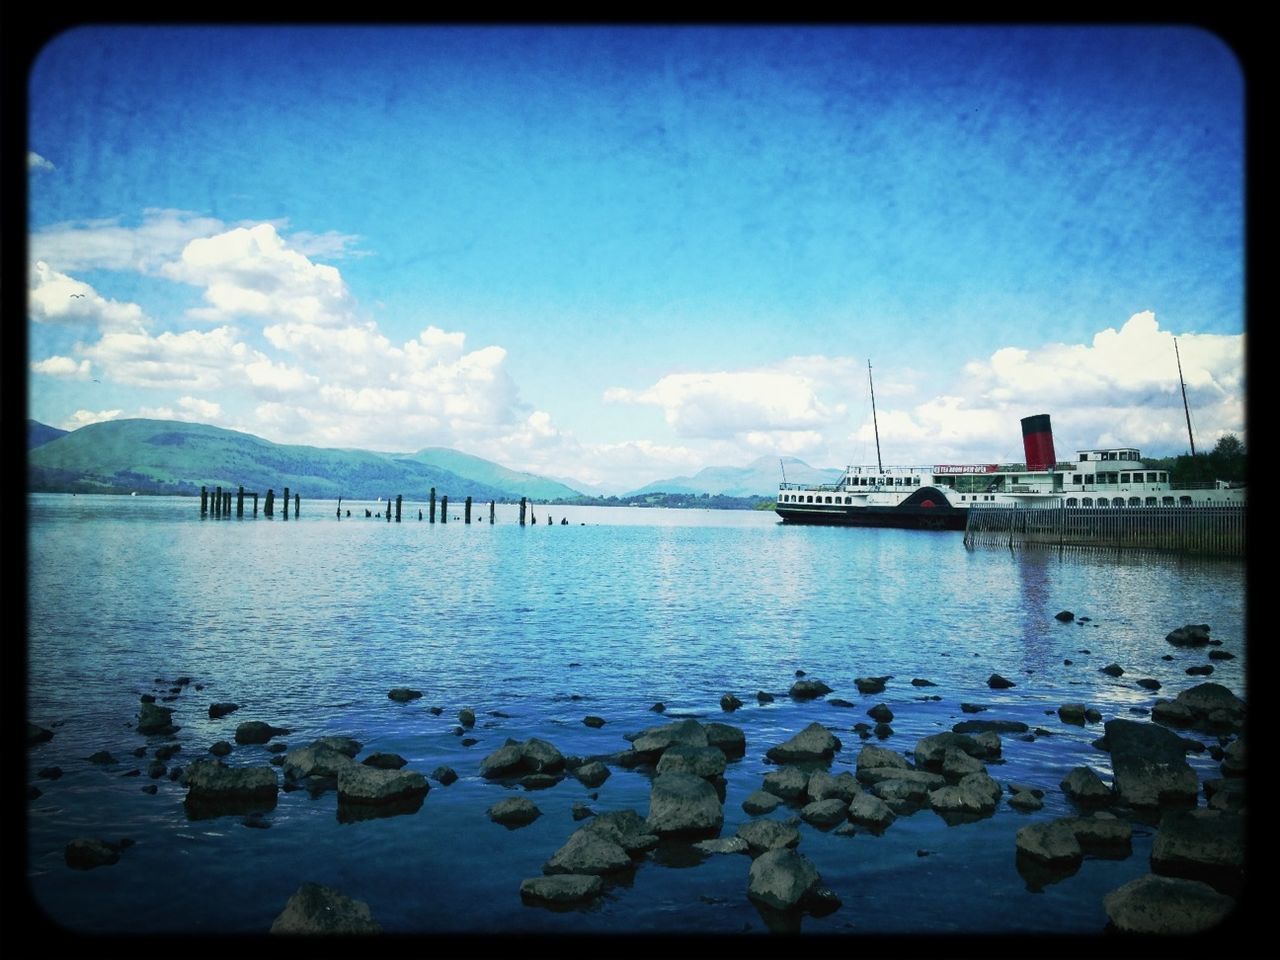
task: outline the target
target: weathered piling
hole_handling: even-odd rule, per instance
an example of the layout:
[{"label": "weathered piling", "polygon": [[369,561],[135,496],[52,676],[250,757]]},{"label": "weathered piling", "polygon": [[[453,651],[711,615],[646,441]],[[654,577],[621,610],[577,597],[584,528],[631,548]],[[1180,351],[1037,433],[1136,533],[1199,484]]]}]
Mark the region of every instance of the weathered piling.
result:
[{"label": "weathered piling", "polygon": [[207,514],[208,498],[206,486],[202,486],[200,494],[200,510],[202,518]]},{"label": "weathered piling", "polygon": [[216,501],[215,516],[220,517],[222,514],[222,510],[223,498],[221,485],[216,488]]},{"label": "weathered piling", "polygon": [[283,492],[283,519],[287,521],[289,517],[289,508],[290,492],[288,487],[286,485]]},{"label": "weathered piling", "polygon": [[300,518],[300,494],[295,493],[294,498],[294,513],[295,519]]},{"label": "weathered piling", "polygon": [[388,524],[391,520],[391,502],[389,497],[386,503],[386,509],[385,511],[386,517]]},{"label": "weathered piling", "polygon": [[522,496],[520,503],[519,524],[522,526],[526,524],[526,498]]},{"label": "weathered piling", "polygon": [[259,493],[255,492],[252,494],[253,498],[253,516],[257,518],[258,510],[258,494]]},{"label": "weathered piling", "polygon": [[1051,506],[1039,507],[977,506],[969,509],[964,542],[967,547],[1000,545],[1012,549],[1029,546],[1092,547],[1170,551],[1222,556],[1243,556],[1245,552],[1246,504],[1198,504],[1179,506],[1105,506],[1089,507]]},{"label": "weathered piling", "polygon": [[436,490],[433,486],[430,491],[429,514],[429,522],[433,524],[436,522]]},{"label": "weathered piling", "polygon": [[238,489],[236,504],[236,512],[237,518],[242,518],[244,513],[244,488],[241,484]]},{"label": "weathered piling", "polygon": [[229,488],[224,494],[225,498],[225,514],[229,517],[231,513],[232,501],[232,495]]},{"label": "weathered piling", "polygon": [[397,523],[401,522],[402,508],[402,495],[397,495],[396,499],[395,514],[395,520]]},{"label": "weathered piling", "polygon": [[337,516],[340,520],[342,515],[342,510],[341,506],[342,498],[339,496],[337,504]]},{"label": "weathered piling", "polygon": [[441,503],[441,522],[446,523],[448,519],[448,497],[447,496],[442,496]]},{"label": "weathered piling", "polygon": [[264,516],[269,517],[274,517],[274,491],[271,487],[266,494],[264,506]]},{"label": "weathered piling", "polygon": [[418,519],[420,522],[423,518],[423,514],[421,509],[419,509],[418,512]]},{"label": "weathered piling", "polygon": [[467,496],[465,500],[465,518],[464,522],[467,524],[471,524],[472,496]]},{"label": "weathered piling", "polygon": [[489,522],[492,526],[495,520],[495,504],[492,500],[490,504],[489,517]]}]

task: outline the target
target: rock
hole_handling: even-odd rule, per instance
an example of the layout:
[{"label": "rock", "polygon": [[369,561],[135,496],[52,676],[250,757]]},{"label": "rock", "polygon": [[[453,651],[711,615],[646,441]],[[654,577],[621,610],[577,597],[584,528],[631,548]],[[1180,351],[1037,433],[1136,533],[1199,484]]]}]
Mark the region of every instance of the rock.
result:
[{"label": "rock", "polygon": [[520,894],[523,901],[536,904],[565,905],[592,899],[604,891],[604,882],[600,876],[580,874],[556,874],[554,875],[531,878],[523,880],[520,887]]},{"label": "rock", "polygon": [[1084,715],[1086,722],[1095,723],[1102,721],[1102,714],[1097,710],[1093,708],[1086,708]]},{"label": "rock", "polygon": [[752,856],[756,857],[768,851],[794,847],[800,842],[800,835],[795,826],[775,820],[764,819],[749,821],[740,825],[737,831],[737,836],[745,841]]},{"label": "rock", "polygon": [[873,732],[877,738],[883,740],[893,735],[893,729],[888,723],[880,722],[875,725]]},{"label": "rock", "polygon": [[365,765],[381,769],[399,770],[406,765],[407,760],[399,755],[393,753],[379,752],[370,755],[361,762]]},{"label": "rock", "polygon": [[1136,681],[1136,684],[1142,688],[1154,691],[1161,689],[1161,684],[1159,681],[1152,678],[1141,678]]},{"label": "rock", "polygon": [[855,679],[855,684],[859,692],[864,695],[880,693],[884,691],[887,680],[892,676],[884,676],[882,677],[861,677]]},{"label": "rock", "polygon": [[1209,885],[1192,880],[1172,879],[1149,874],[1130,882],[1104,896],[1104,907],[1112,927],[1123,933],[1161,936],[1209,933],[1225,923],[1235,907],[1235,900],[1217,892]]},{"label": "rock", "polygon": [[914,678],[910,681],[912,685],[918,687],[932,687],[937,686],[937,684],[929,680],[921,678]]},{"label": "rock", "polygon": [[269,767],[228,767],[217,759],[199,758],[188,765],[182,778],[189,790],[185,801],[188,805],[212,807],[249,805],[266,803],[274,806],[278,792],[278,780],[275,770]]},{"label": "rock", "polygon": [[172,724],[171,719],[174,709],[170,708],[157,706],[153,703],[142,702],[140,708],[136,730],[140,733],[147,734],[167,734],[175,732],[178,728]]},{"label": "rock", "polygon": [[1061,705],[1058,709],[1057,713],[1060,720],[1065,723],[1081,726],[1085,725],[1085,715],[1086,705],[1082,703],[1070,703]]},{"label": "rock", "polygon": [[1246,703],[1220,684],[1206,681],[1178,694],[1175,703],[1189,711],[1197,723],[1203,723],[1208,730],[1232,731],[1240,729],[1244,723]]},{"label": "rock", "polygon": [[957,780],[968,774],[978,772],[985,772],[986,768],[982,762],[954,746],[946,747],[941,766],[941,771],[945,777]]},{"label": "rock", "polygon": [[846,820],[849,803],[839,798],[830,798],[811,802],[803,807],[800,813],[801,818],[806,822],[819,827],[832,827]]},{"label": "rock", "polygon": [[88,762],[101,765],[112,764],[117,760],[107,751],[99,751],[86,758]]},{"label": "rock", "polygon": [[764,691],[758,691],[756,696],[759,704],[771,703],[775,701],[775,699],[773,695]]},{"label": "rock", "polygon": [[766,774],[763,781],[763,790],[784,800],[801,800],[806,794],[809,778],[806,772],[795,766],[787,765]]},{"label": "rock", "polygon": [[713,831],[718,831],[723,823],[723,811],[719,795],[713,786],[706,780],[686,773],[666,773],[655,776],[651,786],[649,811],[646,821],[648,828],[655,834]]},{"label": "rock", "polygon": [[1131,851],[1132,828],[1126,820],[1122,820],[1107,812],[1099,811],[1088,817],[1070,817],[1060,820],[1070,829],[1083,850],[1088,853],[1114,858],[1122,858],[1128,856]]},{"label": "rock", "polygon": [[101,866],[112,865],[119,861],[119,850],[116,845],[93,838],[79,838],[69,842],[64,849],[64,858],[67,865],[75,869],[86,870]]},{"label": "rock", "polygon": [[1175,646],[1186,647],[1204,646],[1210,643],[1209,636],[1210,627],[1204,624],[1196,625],[1188,624],[1181,628],[1176,629],[1166,635],[1166,640]]},{"label": "rock", "polygon": [[1054,615],[1056,619],[1061,622],[1066,623],[1072,622],[1075,618],[1074,612],[1064,610]]},{"label": "rock", "polygon": [[396,770],[384,770],[353,763],[339,772],[336,780],[339,804],[374,805],[407,803],[424,798],[430,788],[425,777],[416,772]]},{"label": "rock", "polygon": [[1182,704],[1166,700],[1157,700],[1151,711],[1151,716],[1154,721],[1163,725],[1178,727],[1189,727],[1195,723],[1195,715],[1189,708]]},{"label": "rock", "polygon": [[974,757],[984,757],[990,753],[990,748],[967,734],[945,732],[922,738],[917,744],[914,753],[917,766],[933,770],[940,769],[947,749],[955,748]]},{"label": "rock", "polygon": [[1203,665],[1199,665],[1186,668],[1185,672],[1189,675],[1209,675],[1213,673],[1214,667],[1208,664]]},{"label": "rock", "polygon": [[878,703],[866,712],[871,718],[881,723],[889,723],[894,719],[894,715],[891,709],[885,703]]},{"label": "rock", "polygon": [[273,737],[279,735],[287,735],[290,731],[284,728],[278,728],[261,721],[249,721],[238,725],[235,732],[235,741],[240,744],[265,744]]},{"label": "rock", "polygon": [[599,833],[582,828],[572,834],[569,838],[543,867],[544,874],[571,874],[600,875],[622,871],[632,866],[632,861],[626,850],[612,839]]},{"label": "rock", "polygon": [[[363,746],[360,742],[351,738],[336,736],[327,736],[314,741],[314,745],[336,751],[352,759],[359,753]],[[268,750],[272,749],[269,745]]]},{"label": "rock", "polygon": [[398,687],[390,690],[387,695],[391,699],[398,702],[406,702],[423,697],[422,691],[405,687]]},{"label": "rock", "polygon": [[606,837],[616,843],[633,856],[656,847],[659,842],[659,837],[650,831],[648,824],[635,810],[625,809],[599,815],[581,829]]},{"label": "rock", "polygon": [[790,687],[789,694],[793,699],[802,700],[815,698],[832,692],[832,688],[820,680],[809,680],[798,680]]},{"label": "rock", "polygon": [[604,726],[606,722],[604,718],[593,715],[584,716],[583,723],[588,727],[597,729]]},{"label": "rock", "polygon": [[374,919],[367,903],[355,900],[331,888],[312,883],[304,883],[286,904],[284,909],[273,922],[270,928],[271,934],[368,934],[381,932],[381,927]]},{"label": "rock", "polygon": [[589,808],[586,804],[579,802],[574,802],[571,808],[571,813],[573,820],[578,821],[594,816],[594,811]]},{"label": "rock", "polygon": [[434,769],[429,776],[433,779],[445,786],[449,785],[458,780],[458,774],[451,767],[442,765]]},{"label": "rock", "polygon": [[732,712],[742,706],[743,702],[738,698],[732,694],[726,693],[720,698],[720,707],[726,712]]},{"label": "rock", "polygon": [[973,720],[958,722],[952,726],[952,732],[965,734],[988,733],[1023,733],[1028,731],[1028,725],[1020,721],[1000,720]]},{"label": "rock", "polygon": [[941,814],[956,814],[982,816],[995,812],[1000,794],[994,796],[977,780],[951,786],[945,786],[929,792],[928,797],[930,808]]},{"label": "rock", "polygon": [[1208,654],[1209,659],[1214,660],[1231,660],[1235,659],[1235,655],[1227,651],[1219,650],[1211,650]]},{"label": "rock", "polygon": [[766,756],[776,763],[789,763],[808,760],[830,760],[842,745],[839,739],[819,723],[814,722],[783,744],[766,750]]},{"label": "rock", "polygon": [[1016,684],[998,674],[993,673],[988,679],[987,684],[992,689],[1005,689],[1014,687]]},{"label": "rock", "polygon": [[811,800],[816,801],[834,798],[842,800],[847,804],[863,790],[854,775],[848,771],[844,771],[836,777],[824,770],[817,770],[810,774],[806,789],[806,793]]},{"label": "rock", "polygon": [[166,774],[166,765],[162,762],[157,760],[148,765],[147,774],[151,779],[158,779]]},{"label": "rock", "polygon": [[1072,830],[1063,821],[1055,820],[1027,825],[1017,831],[1015,841],[1018,854],[1029,858],[1037,863],[1057,869],[1075,868],[1083,861],[1083,851]]},{"label": "rock", "polygon": [[564,769],[564,757],[554,745],[547,741],[536,738],[529,738],[522,744],[521,749],[523,760],[522,768],[537,773],[554,773]]},{"label": "rock", "polygon": [[210,719],[217,719],[229,714],[239,709],[239,705],[234,703],[226,702],[212,703],[208,708],[208,715]]},{"label": "rock", "polygon": [[746,853],[750,850],[748,844],[740,837],[710,839],[694,843],[693,847],[702,852],[716,854],[727,854]]},{"label": "rock", "polygon": [[1204,783],[1204,790],[1208,800],[1208,809],[1242,812],[1245,807],[1246,795],[1245,782],[1242,778],[1208,779]]},{"label": "rock", "polygon": [[486,812],[491,821],[510,827],[522,826],[532,822],[541,816],[541,810],[531,801],[522,797],[514,797],[501,800],[492,805]]},{"label": "rock", "polygon": [[749,872],[748,891],[749,898],[777,910],[790,910],[799,906],[809,892],[820,884],[821,878],[818,872],[808,860],[796,851],[789,849],[781,849],[763,853],[753,861]]},{"label": "rock", "polygon": [[664,712],[666,708],[664,703],[660,702],[655,702],[649,709],[654,712],[660,713]]},{"label": "rock", "polygon": [[1243,879],[1245,838],[1243,817],[1237,813],[1206,809],[1170,811],[1162,816],[1151,853],[1151,869],[1158,874],[1205,881],[1224,892],[1233,894],[1237,892]]},{"label": "rock", "polygon": [[883,747],[867,744],[862,747],[856,762],[856,768],[859,780],[863,779],[862,774],[864,770],[887,768],[902,770],[910,770],[910,764],[901,754]]},{"label": "rock", "polygon": [[1105,728],[1114,774],[1113,789],[1120,799],[1134,807],[1154,807],[1166,804],[1186,804],[1194,806],[1199,789],[1198,779],[1185,760],[1185,747],[1179,737],[1159,725],[1123,719],[1108,720]]},{"label": "rock", "polygon": [[885,801],[868,793],[862,793],[850,803],[847,816],[850,821],[877,830],[882,830],[886,828],[895,820],[896,816]]},{"label": "rock", "polygon": [[1221,764],[1221,769],[1225,777],[1241,777],[1245,775],[1247,768],[1246,763],[1245,740],[1241,738],[1231,743],[1224,752]]},{"label": "rock", "polygon": [[556,785],[563,779],[563,774],[531,773],[519,778],[517,782],[526,790],[536,790],[547,789]]},{"label": "rock", "polygon": [[826,702],[831,706],[842,708],[851,708],[855,705],[847,700],[840,698],[832,698]]},{"label": "rock", "polygon": [[301,780],[309,777],[336,778],[344,770],[355,765],[355,761],[346,754],[333,749],[318,742],[289,751],[284,755],[283,768],[286,777],[293,780]]},{"label": "rock", "polygon": [[1009,805],[1014,808],[1024,812],[1032,812],[1043,808],[1043,800],[1028,790],[1022,790],[1014,792],[1008,801]]},{"label": "rock", "polygon": [[727,763],[725,755],[718,748],[710,746],[698,747],[683,745],[675,745],[664,751],[656,767],[656,773],[660,775],[665,773],[674,772],[688,773],[705,779],[719,777],[724,774]]},{"label": "rock", "polygon": [[1073,769],[1060,783],[1061,788],[1070,801],[1082,806],[1091,806],[1109,804],[1114,798],[1113,792],[1101,779],[1095,771],[1085,765]]},{"label": "rock", "polygon": [[505,744],[482,760],[479,773],[483,778],[491,779],[512,775],[520,771],[523,766],[523,752],[520,744],[512,739],[508,739]]},{"label": "rock", "polygon": [[27,733],[27,748],[31,747],[41,743],[47,742],[52,739],[54,735],[52,731],[35,724],[28,721],[26,725]]},{"label": "rock", "polygon": [[707,745],[720,749],[728,759],[740,758],[745,755],[746,747],[745,733],[739,728],[720,722],[711,722],[704,725],[703,729],[707,739]]},{"label": "rock", "polygon": [[586,786],[590,788],[598,787],[608,779],[611,773],[606,765],[598,761],[594,761],[578,766],[573,772],[575,777]]},{"label": "rock", "polygon": [[1125,671],[1118,663],[1113,663],[1099,670],[1101,672],[1113,677],[1119,677],[1123,675]]},{"label": "rock", "polygon": [[748,795],[741,805],[743,810],[753,816],[770,813],[782,803],[782,799],[773,793],[762,790],[757,790]]},{"label": "rock", "polygon": [[655,762],[663,751],[676,744],[695,746],[708,746],[708,738],[705,728],[697,721],[690,718],[658,727],[650,728],[639,733],[632,742],[632,749]]}]

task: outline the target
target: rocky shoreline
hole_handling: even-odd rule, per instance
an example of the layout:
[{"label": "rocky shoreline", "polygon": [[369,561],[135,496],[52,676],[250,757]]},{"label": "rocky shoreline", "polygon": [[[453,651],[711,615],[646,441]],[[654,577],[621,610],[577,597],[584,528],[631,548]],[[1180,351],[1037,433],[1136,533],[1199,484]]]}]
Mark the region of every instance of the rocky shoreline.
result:
[{"label": "rocky shoreline", "polygon": [[[540,875],[521,878],[511,891],[531,908],[574,909],[590,904],[643,865],[660,843],[686,845],[701,855],[744,856],[744,894],[773,930],[799,930],[801,917],[830,915],[844,906],[801,846],[810,828],[837,836],[882,835],[901,819],[930,811],[955,826],[990,817],[1005,803],[1032,819],[1009,834],[1009,854],[1031,890],[1069,878],[1089,858],[1122,859],[1132,856],[1132,825],[1156,829],[1148,873],[1105,894],[1108,931],[1139,934],[1199,934],[1218,929],[1236,913],[1245,882],[1246,703],[1224,686],[1201,677],[1204,664],[1185,671],[1198,681],[1171,698],[1155,697],[1148,720],[1105,716],[1086,703],[1062,703],[1055,712],[1060,724],[1103,728],[1093,747],[1109,755],[1110,783],[1089,765],[1078,766],[1058,783],[1005,782],[997,776],[1006,750],[1050,732],[1013,720],[972,718],[896,751],[873,741],[891,737],[895,711],[877,702],[853,728],[814,721],[778,743],[749,743],[744,729],[727,722],[680,718],[619,735],[625,745],[606,755],[565,755],[547,738],[508,739],[463,774],[532,795],[570,779],[595,792],[617,770],[637,771],[651,780],[647,809],[594,810],[586,803],[574,803],[575,828],[547,855]],[[236,721],[237,703],[213,702],[200,709],[234,727],[234,733],[183,764],[174,707],[160,705],[203,690],[191,677],[179,677],[139,702],[135,732],[148,742],[129,753],[139,764],[123,776],[171,781],[187,789],[184,804],[190,820],[237,817],[247,826],[264,826],[282,791],[335,792],[340,821],[416,815],[431,789],[449,787],[460,775],[449,766],[414,772],[398,754],[368,751],[355,739],[330,735],[296,747],[281,740],[290,730],[261,720]],[[273,933],[374,933],[381,929],[367,903],[300,877],[301,885],[270,926]],[[68,869],[87,870],[120,864],[133,841],[69,837],[63,856]],[[543,815],[533,796],[506,796],[487,807],[487,820],[517,831]],[[749,751],[763,754],[769,771],[742,796],[727,790],[726,772]],[[760,705],[785,696],[800,704],[820,701],[835,689],[799,671],[787,693],[755,693]],[[28,722],[29,766],[47,788],[61,774],[58,767],[39,767],[35,758],[57,731]],[[1218,646],[1206,625],[1186,625],[1165,636],[1174,649]],[[831,772],[832,759],[846,746],[841,738],[863,740],[852,771]],[[1054,790],[1076,811],[1071,816],[1035,817]],[[1208,752],[1221,775],[1200,779],[1186,756]],[[860,696],[882,694],[893,676],[855,678]],[[411,687],[394,687],[385,694],[393,704],[411,703],[424,695]],[[732,802],[750,817],[724,836],[725,807]],[[457,709],[457,734],[465,739],[477,722],[474,710]],[[718,704],[726,721],[744,704],[739,695],[727,691]],[[84,759],[102,766],[129,765],[104,749]],[[1018,684],[994,674],[986,681],[992,690],[1009,690]],[[598,730],[614,720],[588,714],[582,724]],[[1138,677],[1136,687],[1154,694],[1160,683]],[[261,748],[270,759],[253,763],[245,747]],[[1102,672],[1123,678],[1123,665],[1110,664]],[[936,686],[925,678],[913,678],[915,690]],[[963,713],[982,713],[983,705],[965,703]],[[829,698],[830,706],[852,708],[850,701]],[[240,752],[248,763],[226,762]]]}]

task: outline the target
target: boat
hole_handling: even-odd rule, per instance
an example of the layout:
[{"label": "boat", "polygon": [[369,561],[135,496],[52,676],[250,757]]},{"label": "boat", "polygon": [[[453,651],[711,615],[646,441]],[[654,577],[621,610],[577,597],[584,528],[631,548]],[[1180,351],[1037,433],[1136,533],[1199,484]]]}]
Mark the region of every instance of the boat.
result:
[{"label": "boat", "polygon": [[1146,467],[1137,448],[1111,447],[1077,451],[1075,461],[1057,462],[1048,413],[1021,418],[1025,459],[1023,464],[937,464],[928,466],[886,467],[880,462],[878,429],[876,425],[877,463],[873,466],[848,466],[835,484],[780,483],[775,511],[784,523],[939,530],[965,530],[971,508],[988,506],[1091,508],[1098,507],[1149,508],[1244,504],[1246,487],[1219,481],[1173,487],[1167,471]]}]

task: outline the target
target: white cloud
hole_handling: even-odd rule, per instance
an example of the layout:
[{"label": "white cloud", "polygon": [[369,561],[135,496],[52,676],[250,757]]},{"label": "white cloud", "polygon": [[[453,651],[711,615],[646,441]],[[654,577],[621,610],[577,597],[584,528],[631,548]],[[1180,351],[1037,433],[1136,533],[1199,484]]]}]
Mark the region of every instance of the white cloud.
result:
[{"label": "white cloud", "polygon": [[176,410],[169,406],[139,408],[137,416],[148,419],[177,420],[192,422],[211,422],[221,415],[220,404],[189,396],[178,398],[177,404],[180,409]]},{"label": "white cloud", "polygon": [[87,379],[91,371],[90,361],[84,360],[77,363],[74,359],[62,356],[54,355],[42,361],[34,361],[30,363],[30,368],[33,372],[50,376],[64,378]]},{"label": "white cloud", "polygon": [[121,225],[118,219],[71,221],[51,225],[35,231],[30,238],[30,254],[33,259],[44,260],[60,271],[80,271],[94,269],[124,270],[151,273],[179,256],[184,246],[194,238],[210,235],[228,229],[226,224],[214,218],[202,217],[186,211],[151,209],[145,211],[141,225],[129,227]]},{"label": "white cloud", "polygon": [[112,420],[120,417],[123,411],[119,409],[100,411],[95,412],[85,409],[78,409],[60,425],[62,429],[71,430],[94,423]]},{"label": "white cloud", "polygon": [[28,312],[30,319],[38,323],[94,325],[104,330],[142,331],[147,322],[146,316],[137,304],[120,302],[103,298],[89,285],[55,270],[43,261],[36,261],[29,271],[28,294]]},{"label": "white cloud", "polygon": [[34,151],[28,153],[28,169],[33,170],[54,170],[57,168],[52,163]]},{"label": "white cloud", "polygon": [[146,333],[115,332],[106,334],[94,345],[83,348],[82,352],[95,362],[117,382],[128,385],[156,387],[179,387],[190,390],[210,390],[219,389],[239,379],[237,372],[250,363],[260,360],[261,356],[236,339],[231,327],[223,327],[210,331],[166,332],[154,337]]},{"label": "white cloud", "polygon": [[288,247],[272,223],[261,223],[251,228],[240,227],[214,236],[191,240],[182,251],[180,260],[165,265],[160,272],[166,277],[206,288],[203,296],[210,306],[190,313],[194,317],[215,323],[246,316],[321,327],[334,327],[349,324],[353,318],[351,297],[336,267],[311,262],[305,255]]}]

